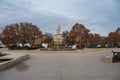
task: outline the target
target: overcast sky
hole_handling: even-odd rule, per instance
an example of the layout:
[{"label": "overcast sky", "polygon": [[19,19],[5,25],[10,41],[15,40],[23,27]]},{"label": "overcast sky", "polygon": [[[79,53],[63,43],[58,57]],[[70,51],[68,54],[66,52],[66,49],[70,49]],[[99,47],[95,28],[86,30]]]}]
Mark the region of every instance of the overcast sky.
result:
[{"label": "overcast sky", "polygon": [[34,24],[35,24],[40,27],[40,28],[44,33],[48,32],[54,34],[58,24],[62,25],[61,26],[62,31],[69,30],[70,30],[72,26],[76,23],[80,23],[84,25],[85,25],[85,27],[91,30],[91,33],[98,33],[102,35],[106,35],[110,32],[111,32],[115,31],[119,26],[120,28],[120,0],[1,0],[0,3],[0,25],[1,29],[5,27],[5,26],[9,24],[23,22],[28,21],[26,22],[31,22]]}]

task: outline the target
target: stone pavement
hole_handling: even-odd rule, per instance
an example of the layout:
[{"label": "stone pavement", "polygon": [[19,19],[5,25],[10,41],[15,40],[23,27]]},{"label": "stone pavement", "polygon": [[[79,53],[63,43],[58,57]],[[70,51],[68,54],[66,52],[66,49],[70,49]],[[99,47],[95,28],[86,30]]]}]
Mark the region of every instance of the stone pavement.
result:
[{"label": "stone pavement", "polygon": [[120,63],[106,63],[103,61],[105,57],[110,55],[111,57],[112,53],[111,50],[102,50],[104,51],[89,52],[85,54],[79,54],[79,52],[78,50],[78,54],[63,54],[57,53],[59,54],[53,53],[39,54],[35,53],[33,54],[29,54],[31,55],[29,60],[24,61],[24,62],[17,65],[7,70],[0,72],[0,80],[120,80]]}]

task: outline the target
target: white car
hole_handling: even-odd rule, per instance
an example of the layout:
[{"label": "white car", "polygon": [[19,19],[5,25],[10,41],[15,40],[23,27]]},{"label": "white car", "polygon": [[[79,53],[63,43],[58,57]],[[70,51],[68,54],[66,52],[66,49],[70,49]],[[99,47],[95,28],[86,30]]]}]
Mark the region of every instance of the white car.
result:
[{"label": "white car", "polygon": [[0,48],[5,48],[6,46],[7,45],[1,44],[0,43]]},{"label": "white car", "polygon": [[30,49],[31,45],[28,43],[26,43],[25,45],[24,43],[24,47],[29,47]]}]

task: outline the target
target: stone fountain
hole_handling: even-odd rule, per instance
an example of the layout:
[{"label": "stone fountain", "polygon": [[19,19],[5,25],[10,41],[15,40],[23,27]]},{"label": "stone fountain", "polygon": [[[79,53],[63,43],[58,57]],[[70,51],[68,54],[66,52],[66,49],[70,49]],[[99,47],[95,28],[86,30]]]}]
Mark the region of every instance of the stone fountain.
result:
[{"label": "stone fountain", "polygon": [[53,39],[54,48],[57,49],[62,49],[63,47],[63,38],[61,32],[61,28],[59,24],[56,30],[56,33]]}]

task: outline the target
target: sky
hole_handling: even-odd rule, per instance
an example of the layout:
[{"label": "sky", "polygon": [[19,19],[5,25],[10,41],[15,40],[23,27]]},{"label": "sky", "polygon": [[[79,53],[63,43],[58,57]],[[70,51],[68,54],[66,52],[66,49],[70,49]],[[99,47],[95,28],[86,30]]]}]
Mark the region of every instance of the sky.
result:
[{"label": "sky", "polygon": [[82,24],[92,32],[90,33],[97,33],[102,35],[103,36],[107,36],[109,32],[114,32],[119,26],[120,28],[120,0],[1,0],[0,3],[0,30],[4,29],[5,26],[11,24],[23,22],[30,22],[38,26],[43,33],[47,33],[55,34],[58,24],[60,24],[61,28],[62,31],[71,30],[72,26],[76,23],[78,23]]}]

